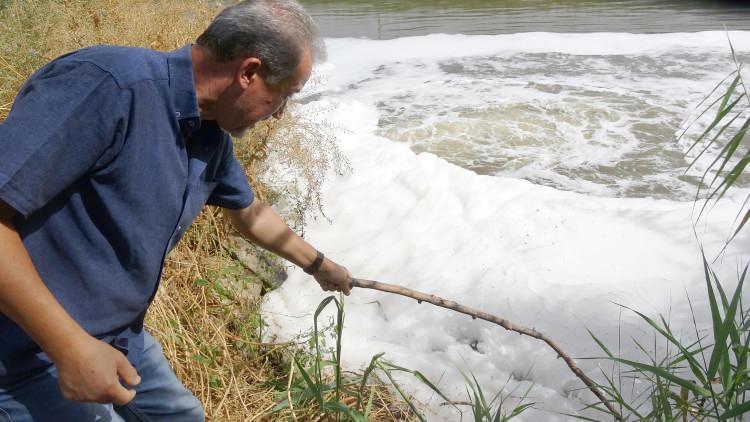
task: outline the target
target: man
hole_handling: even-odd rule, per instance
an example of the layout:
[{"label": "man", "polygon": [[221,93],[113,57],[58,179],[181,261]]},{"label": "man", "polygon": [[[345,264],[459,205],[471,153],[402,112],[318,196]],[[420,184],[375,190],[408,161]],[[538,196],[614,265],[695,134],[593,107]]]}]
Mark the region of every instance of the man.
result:
[{"label": "man", "polygon": [[163,420],[188,421],[204,420],[200,402],[177,381],[155,340],[143,331],[143,318],[158,285],[164,258],[206,203],[222,206],[239,233],[305,269],[327,290],[350,292],[350,274],[345,268],[329,260],[292,232],[270,208],[254,198],[247,181],[232,151],[232,144],[227,132],[238,136],[262,119],[281,116],[288,98],[303,88],[319,50],[312,21],[295,0],[256,0],[243,2],[221,12],[194,45],[168,53],[121,47],[91,47],[60,57],[36,72],[19,92],[10,115],[0,127],[0,312],[0,420],[7,416],[13,421]]}]

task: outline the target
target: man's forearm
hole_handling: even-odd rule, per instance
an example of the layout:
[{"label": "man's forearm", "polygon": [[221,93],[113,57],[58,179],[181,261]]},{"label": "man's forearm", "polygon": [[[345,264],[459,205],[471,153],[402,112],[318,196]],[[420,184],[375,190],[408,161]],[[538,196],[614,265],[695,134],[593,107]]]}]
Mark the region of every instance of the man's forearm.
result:
[{"label": "man's forearm", "polygon": [[0,311],[18,324],[47,354],[56,365],[58,372],[58,379],[63,397],[79,401],[125,404],[133,399],[136,391],[127,389],[120,383],[120,378],[130,385],[136,385],[141,381],[136,371],[124,355],[107,344],[93,338],[69,315],[41,280],[25,247],[12,222],[15,211],[0,200]]},{"label": "man's forearm", "polygon": [[[310,266],[315,260],[317,256],[317,250],[292,231],[282,219],[271,208],[260,201],[256,200],[247,208],[240,210],[226,210],[233,225],[241,234],[258,245],[282,257],[303,268]],[[325,257],[311,272],[324,291],[340,291],[348,295],[351,289],[351,275],[347,269]]]},{"label": "man's forearm", "polygon": [[11,221],[14,211],[0,201],[0,311],[21,326],[32,339],[54,360],[60,355],[74,347],[75,342],[85,335],[85,331],[75,322],[54,297],[38,275],[29,255]]},{"label": "man's forearm", "polygon": [[256,199],[250,206],[242,210],[226,210],[233,225],[241,234],[256,244],[278,255],[303,268],[309,266],[315,259],[318,251],[291,230],[272,208]]}]

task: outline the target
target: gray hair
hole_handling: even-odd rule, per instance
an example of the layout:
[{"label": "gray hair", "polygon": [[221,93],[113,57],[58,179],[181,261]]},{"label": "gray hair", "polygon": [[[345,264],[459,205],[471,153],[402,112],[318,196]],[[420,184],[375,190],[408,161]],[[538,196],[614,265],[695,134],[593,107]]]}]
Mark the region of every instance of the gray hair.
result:
[{"label": "gray hair", "polygon": [[197,40],[197,44],[208,49],[217,61],[230,61],[240,57],[253,56],[259,58],[262,63],[260,72],[269,84],[274,85],[287,79],[295,73],[305,50],[309,49],[313,62],[325,59],[325,45],[317,34],[317,28],[312,19],[296,0],[246,0],[226,8],[217,15],[209,26]]}]

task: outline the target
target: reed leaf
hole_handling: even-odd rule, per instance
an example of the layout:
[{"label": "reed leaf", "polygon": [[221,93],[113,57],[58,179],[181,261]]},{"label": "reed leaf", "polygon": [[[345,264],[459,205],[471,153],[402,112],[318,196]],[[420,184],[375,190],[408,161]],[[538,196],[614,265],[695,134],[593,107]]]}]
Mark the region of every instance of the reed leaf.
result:
[{"label": "reed leaf", "polygon": [[654,365],[650,365],[615,357],[614,360],[637,369],[641,371],[645,371],[653,374],[657,376],[668,380],[691,391],[695,394],[707,398],[712,396],[712,392],[688,380],[683,379],[660,367]]},{"label": "reed leaf", "polygon": [[720,416],[721,419],[724,420],[738,416],[750,412],[750,400],[737,406],[731,409]]},{"label": "reed leaf", "polygon": [[630,310],[638,315],[657,331],[660,334],[679,349],[683,358],[687,361],[694,376],[704,385],[707,383],[707,378],[699,364],[695,358],[693,353],[689,351],[673,336],[665,321],[665,328],[663,328],[652,319],[640,312],[623,305],[619,305]]},{"label": "reed leaf", "polygon": [[298,370],[306,384],[308,389],[319,406],[323,407],[324,401],[321,391],[320,386],[314,382],[296,356],[294,356],[294,362]]},{"label": "reed leaf", "polygon": [[746,266],[737,288],[736,288],[731,302],[725,313],[724,319],[718,331],[714,327],[715,337],[714,349],[711,356],[708,369],[706,375],[709,380],[713,378],[716,374],[722,359],[729,359],[726,342],[729,336],[730,330],[734,327],[737,308],[741,295],[742,287],[748,266]]}]

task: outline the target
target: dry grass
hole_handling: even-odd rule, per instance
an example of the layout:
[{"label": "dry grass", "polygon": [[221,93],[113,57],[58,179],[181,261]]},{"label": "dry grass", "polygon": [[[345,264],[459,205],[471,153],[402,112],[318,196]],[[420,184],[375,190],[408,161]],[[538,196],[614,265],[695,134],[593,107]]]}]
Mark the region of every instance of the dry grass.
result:
[{"label": "dry grass", "polygon": [[[289,377],[289,357],[299,349],[293,344],[261,344],[258,333],[262,327],[257,300],[243,294],[243,289],[261,281],[265,274],[254,274],[241,267],[227,252],[226,241],[232,231],[217,209],[207,208],[197,219],[184,239],[168,257],[159,290],[146,321],[149,330],[159,339],[177,375],[204,404],[208,420],[224,421],[325,419],[313,407],[269,415]],[[27,77],[43,64],[68,51],[95,44],[113,44],[139,46],[161,50],[170,50],[192,42],[218,10],[214,1],[184,0],[87,1],[83,0],[0,0],[0,24],[4,28],[0,41],[0,123],[7,116],[16,92]],[[278,124],[264,124],[236,146],[237,155],[243,163],[258,197],[271,202],[282,200],[290,204],[290,215],[300,226],[310,211],[320,210],[320,188],[330,168],[342,171],[347,165],[327,129],[302,116],[292,114]],[[403,420],[409,418],[393,401],[386,388],[378,387],[371,420]],[[262,182],[264,173],[286,173],[290,185],[274,185],[271,190]]]},{"label": "dry grass", "polygon": [[[312,216],[321,215],[326,218],[322,204],[321,192],[323,184],[331,171],[341,174],[351,170],[350,164],[344,155],[340,152],[337,139],[334,134],[338,128],[327,122],[316,118],[329,110],[308,107],[304,111],[292,105],[282,120],[258,128],[253,157],[245,157],[243,151],[237,154],[242,161],[253,163],[251,181],[258,175],[258,184],[266,187],[271,194],[269,200],[283,202],[286,220],[299,232],[303,232],[306,219]],[[264,139],[260,134],[267,134]]]}]

